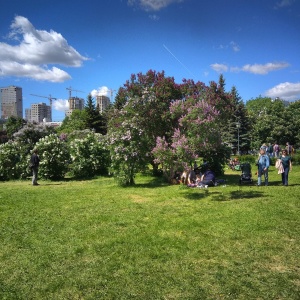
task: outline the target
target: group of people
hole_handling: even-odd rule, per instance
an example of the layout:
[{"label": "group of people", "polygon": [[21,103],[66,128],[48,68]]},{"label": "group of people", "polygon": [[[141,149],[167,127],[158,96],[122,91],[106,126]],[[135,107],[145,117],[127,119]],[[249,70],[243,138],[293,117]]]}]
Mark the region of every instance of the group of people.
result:
[{"label": "group of people", "polygon": [[239,171],[240,169],[240,163],[238,159],[239,158],[232,158],[234,159],[230,159],[228,165],[230,169]]},{"label": "group of people", "polygon": [[[292,162],[291,160],[292,148],[289,143],[286,143],[286,148],[281,150],[281,154],[279,147],[276,142],[272,148],[274,149],[277,144],[278,148],[276,146],[276,152],[274,152],[274,155],[277,159],[275,167],[278,169],[278,174],[281,174],[282,183],[284,186],[288,186],[288,177],[289,173],[292,169]],[[270,157],[272,157],[270,150],[266,144],[263,144],[260,149],[259,157],[257,161],[257,165],[258,169],[257,173],[258,177],[257,185],[260,186],[262,183],[262,175],[264,175],[264,182],[267,187],[268,183],[268,172],[270,164]]]},{"label": "group of people", "polygon": [[286,144],[285,148],[283,149],[279,146],[277,142],[273,143],[269,143],[268,146],[265,142],[261,147],[266,151],[266,154],[270,157],[272,157],[279,158],[281,151],[286,150],[288,155],[293,155],[295,152],[295,150],[293,146],[288,142]]},{"label": "group of people", "polygon": [[181,183],[186,185],[189,187],[206,187],[204,188],[215,186],[216,178],[215,174],[207,165],[203,173],[199,170],[201,169],[196,166],[193,167],[195,168],[190,168],[185,170],[181,173],[177,172],[175,175],[175,179],[177,180],[177,183]]}]

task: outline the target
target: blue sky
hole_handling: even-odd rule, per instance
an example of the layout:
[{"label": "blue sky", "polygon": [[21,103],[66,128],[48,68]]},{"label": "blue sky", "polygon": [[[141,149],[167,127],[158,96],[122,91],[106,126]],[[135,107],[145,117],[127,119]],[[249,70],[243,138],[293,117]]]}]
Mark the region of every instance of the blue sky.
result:
[{"label": "blue sky", "polygon": [[49,104],[49,99],[30,95],[50,96],[57,98],[53,104],[53,121],[63,120],[69,94],[69,87],[73,88],[72,95],[86,98],[89,93],[113,95],[112,100],[118,89],[130,78],[131,74],[144,73],[151,69],[157,71],[165,71],[166,76],[172,76],[178,84],[185,78],[203,82],[218,81],[221,72],[225,78],[227,92],[235,85],[244,102],[262,95],[292,101],[300,99],[300,0],[126,0],[4,0],[0,0],[0,87],[15,85],[23,88],[23,108],[29,108],[32,103],[44,102]]}]

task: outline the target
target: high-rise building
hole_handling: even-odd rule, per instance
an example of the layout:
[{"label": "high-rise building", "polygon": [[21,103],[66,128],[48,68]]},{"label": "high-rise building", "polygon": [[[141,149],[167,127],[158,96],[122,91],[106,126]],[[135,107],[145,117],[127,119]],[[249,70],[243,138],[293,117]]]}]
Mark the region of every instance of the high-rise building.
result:
[{"label": "high-rise building", "polygon": [[99,106],[99,110],[101,114],[102,113],[108,108],[110,104],[110,100],[109,97],[102,95],[98,95],[100,96],[96,96],[96,106]]},{"label": "high-rise building", "polygon": [[25,119],[30,122],[42,123],[43,122],[52,122],[51,106],[49,106],[44,103],[40,103],[36,104],[31,104],[31,108],[25,110]]},{"label": "high-rise building", "polygon": [[8,87],[0,88],[0,118],[5,119],[7,119],[12,116],[22,118],[23,116],[23,106],[22,91],[22,87],[10,86]]},{"label": "high-rise building", "polygon": [[82,110],[84,109],[84,100],[83,98],[75,97],[70,97],[68,101],[69,101],[69,110],[66,111],[66,116],[70,116],[75,109]]}]

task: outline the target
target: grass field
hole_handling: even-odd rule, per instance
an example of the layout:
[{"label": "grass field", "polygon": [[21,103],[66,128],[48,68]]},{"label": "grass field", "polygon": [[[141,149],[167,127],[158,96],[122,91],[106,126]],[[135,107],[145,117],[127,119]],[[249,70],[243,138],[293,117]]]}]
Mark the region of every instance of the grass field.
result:
[{"label": "grass field", "polygon": [[168,186],[159,179],[141,175],[136,178],[136,187],[119,188],[112,178],[101,178],[85,181],[40,182],[41,186],[31,187],[30,180],[0,183],[0,242],[0,299],[290,299],[300,299],[300,185],[299,181],[300,167],[296,166],[290,174],[290,187],[280,185],[280,178],[275,169],[271,166],[269,186],[238,185],[240,172],[227,170],[224,177],[227,181],[225,185],[207,189],[188,188],[183,186]]}]

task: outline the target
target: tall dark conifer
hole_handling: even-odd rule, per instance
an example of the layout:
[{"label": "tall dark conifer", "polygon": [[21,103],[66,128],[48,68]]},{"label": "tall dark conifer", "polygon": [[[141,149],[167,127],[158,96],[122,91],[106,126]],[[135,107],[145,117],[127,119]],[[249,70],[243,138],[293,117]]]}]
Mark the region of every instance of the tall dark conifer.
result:
[{"label": "tall dark conifer", "polygon": [[87,111],[87,127],[90,129],[96,131],[94,132],[105,134],[106,132],[106,127],[104,123],[104,119],[102,115],[101,115],[99,111],[99,107],[97,108],[94,102],[94,99],[90,93],[87,98],[87,102],[85,108],[86,113]]}]

